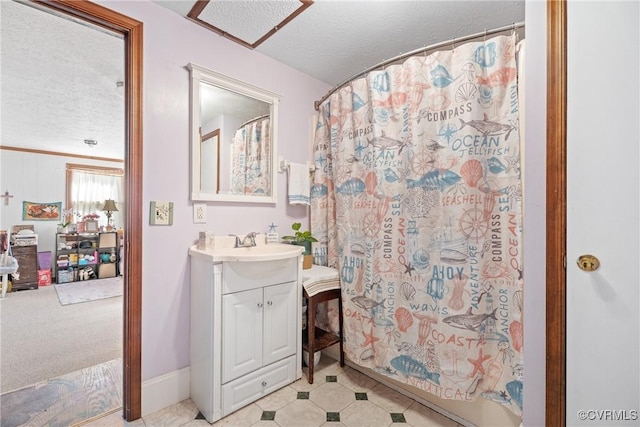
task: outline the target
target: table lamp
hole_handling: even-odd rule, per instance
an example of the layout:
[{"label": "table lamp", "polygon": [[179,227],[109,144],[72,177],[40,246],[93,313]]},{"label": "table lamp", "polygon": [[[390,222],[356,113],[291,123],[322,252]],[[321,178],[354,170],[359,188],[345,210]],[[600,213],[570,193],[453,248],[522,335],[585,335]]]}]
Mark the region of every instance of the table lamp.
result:
[{"label": "table lamp", "polygon": [[107,217],[107,227],[111,227],[111,221],[112,213],[118,211],[115,201],[111,199],[106,199],[104,205],[102,209],[105,213]]}]

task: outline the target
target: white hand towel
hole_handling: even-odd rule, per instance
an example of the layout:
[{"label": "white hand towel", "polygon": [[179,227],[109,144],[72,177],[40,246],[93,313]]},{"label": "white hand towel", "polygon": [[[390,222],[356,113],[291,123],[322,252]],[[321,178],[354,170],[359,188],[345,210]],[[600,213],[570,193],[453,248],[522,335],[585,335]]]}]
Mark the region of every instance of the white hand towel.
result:
[{"label": "white hand towel", "polygon": [[310,206],[310,173],[308,165],[295,163],[289,163],[288,184],[288,189],[289,203],[293,205],[298,204]]}]

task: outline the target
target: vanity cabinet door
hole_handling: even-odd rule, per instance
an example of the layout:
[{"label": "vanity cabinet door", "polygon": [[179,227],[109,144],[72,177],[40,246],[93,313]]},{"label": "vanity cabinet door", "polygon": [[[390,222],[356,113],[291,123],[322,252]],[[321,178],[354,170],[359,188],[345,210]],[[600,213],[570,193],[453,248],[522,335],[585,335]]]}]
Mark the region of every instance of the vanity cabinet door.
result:
[{"label": "vanity cabinet door", "polygon": [[246,291],[223,295],[222,300],[222,313],[223,319],[222,323],[223,333],[222,382],[225,383],[247,373],[259,368],[263,365],[262,356],[262,350],[263,292],[261,288]]},{"label": "vanity cabinet door", "polygon": [[289,282],[283,284],[265,287],[264,290],[264,311],[263,340],[264,344],[263,363],[265,365],[282,359],[296,353],[297,336],[296,332],[299,321],[297,317],[296,293],[295,282]]}]

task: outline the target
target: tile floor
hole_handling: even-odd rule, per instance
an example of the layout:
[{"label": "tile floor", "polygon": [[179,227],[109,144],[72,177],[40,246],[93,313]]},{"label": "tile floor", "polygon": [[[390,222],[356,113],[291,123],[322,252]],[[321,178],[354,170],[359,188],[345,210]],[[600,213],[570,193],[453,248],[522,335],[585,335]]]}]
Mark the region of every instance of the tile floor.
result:
[{"label": "tile floor", "polygon": [[[341,368],[338,362],[325,356],[315,370],[314,384],[308,384],[306,377],[306,367],[303,371],[303,378],[255,402],[216,422],[212,426],[262,426],[285,427],[324,426],[330,427],[347,426],[365,426],[369,427],[388,426],[435,426],[460,427],[458,423],[443,416],[386,386],[377,382],[349,367]],[[191,400],[186,400],[130,423],[122,420],[120,411],[81,425],[95,427],[118,427],[122,426],[143,427],[205,427],[210,425],[202,416]]]}]

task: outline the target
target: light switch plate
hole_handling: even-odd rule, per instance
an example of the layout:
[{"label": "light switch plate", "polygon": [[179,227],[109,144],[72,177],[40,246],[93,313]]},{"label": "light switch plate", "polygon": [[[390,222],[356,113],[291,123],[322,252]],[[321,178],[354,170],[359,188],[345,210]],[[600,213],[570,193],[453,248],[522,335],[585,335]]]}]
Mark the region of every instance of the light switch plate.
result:
[{"label": "light switch plate", "polygon": [[194,203],[193,206],[193,222],[196,223],[205,223],[207,222],[206,217],[206,204],[202,203]]}]

